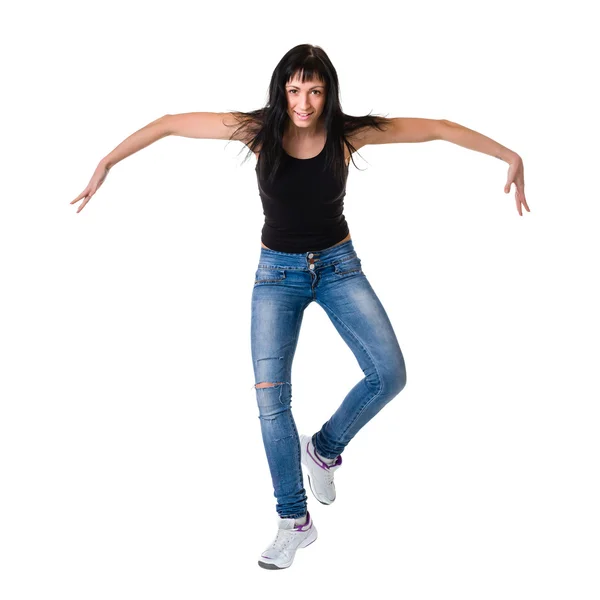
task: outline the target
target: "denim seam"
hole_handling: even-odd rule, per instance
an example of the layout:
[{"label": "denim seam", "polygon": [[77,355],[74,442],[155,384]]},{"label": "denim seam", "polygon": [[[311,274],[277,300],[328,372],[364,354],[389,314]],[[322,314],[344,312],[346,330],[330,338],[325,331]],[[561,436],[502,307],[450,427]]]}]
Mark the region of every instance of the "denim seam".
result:
[{"label": "denim seam", "polygon": [[346,258],[341,258],[337,261],[333,263],[334,265],[337,264],[348,261],[349,260],[357,259],[358,257],[355,251],[353,251],[350,256],[344,257]]},{"label": "denim seam", "polygon": [[[277,264],[271,264],[261,263],[257,265],[257,269],[272,269],[276,270],[279,269],[286,270],[305,271],[310,270],[305,266],[301,266],[301,267],[289,265]],[[323,259],[319,259],[315,266],[319,268],[324,268],[333,266],[335,267],[348,261],[357,259],[357,256],[350,256],[350,257],[337,260],[334,259],[332,262],[324,262]]]},{"label": "denim seam", "polygon": [[353,420],[346,428],[342,434],[343,436],[350,429],[366,409],[378,396],[382,394],[384,390],[383,381],[377,368],[376,363],[366,347],[361,341],[355,332],[343,322],[331,308],[322,301],[317,301],[323,306],[329,310],[336,319],[355,339],[369,358],[376,372],[379,384],[379,391],[365,402]]},{"label": "denim seam", "polygon": [[284,280],[286,278],[280,278],[278,279],[262,279],[256,280],[254,281],[254,285],[256,285],[262,283],[269,283],[280,282]]},{"label": "denim seam", "polygon": [[359,269],[355,269],[344,271],[336,271],[333,273],[337,276],[341,277],[345,275],[352,274],[350,273],[362,272],[362,268],[357,268]]},{"label": "denim seam", "polygon": [[277,265],[272,265],[261,263],[260,263],[257,268],[260,270],[261,269],[273,269],[278,270],[283,269],[288,267],[285,267]]},{"label": "denim seam", "polygon": [[[359,259],[355,249],[350,252],[334,258],[326,259],[325,260],[317,255],[318,266],[315,262],[316,267],[322,268],[334,266],[350,260]],[[300,267],[291,265],[276,263],[278,264],[271,264],[264,262],[262,262],[263,258],[259,260],[258,268],[278,269],[282,269],[306,271],[308,267],[302,266]],[[303,254],[300,254],[304,260],[307,257]],[[284,252],[279,254],[285,254]]]}]

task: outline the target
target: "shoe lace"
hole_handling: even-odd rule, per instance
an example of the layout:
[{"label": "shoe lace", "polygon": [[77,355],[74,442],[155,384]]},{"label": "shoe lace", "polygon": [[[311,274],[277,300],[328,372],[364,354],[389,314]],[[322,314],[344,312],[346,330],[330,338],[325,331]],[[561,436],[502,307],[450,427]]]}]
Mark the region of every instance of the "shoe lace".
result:
[{"label": "shoe lace", "polygon": [[326,481],[328,484],[332,484],[334,476],[334,472],[331,468],[327,468],[329,469],[324,470],[324,477]]},{"label": "shoe lace", "polygon": [[280,529],[271,545],[269,546],[269,550],[274,550],[283,551],[287,546],[292,538],[293,531],[291,530]]}]

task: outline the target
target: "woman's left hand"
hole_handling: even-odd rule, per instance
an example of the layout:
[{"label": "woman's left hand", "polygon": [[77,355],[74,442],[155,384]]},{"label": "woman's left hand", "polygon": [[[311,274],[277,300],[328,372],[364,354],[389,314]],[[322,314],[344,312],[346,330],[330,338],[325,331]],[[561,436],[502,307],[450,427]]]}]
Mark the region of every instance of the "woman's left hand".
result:
[{"label": "woman's left hand", "polygon": [[515,183],[516,191],[515,197],[518,211],[520,216],[523,216],[521,205],[525,207],[528,212],[531,212],[527,204],[524,191],[524,174],[523,161],[519,155],[515,155],[509,164],[509,168],[506,185],[504,189],[505,193],[510,193],[511,184]]}]

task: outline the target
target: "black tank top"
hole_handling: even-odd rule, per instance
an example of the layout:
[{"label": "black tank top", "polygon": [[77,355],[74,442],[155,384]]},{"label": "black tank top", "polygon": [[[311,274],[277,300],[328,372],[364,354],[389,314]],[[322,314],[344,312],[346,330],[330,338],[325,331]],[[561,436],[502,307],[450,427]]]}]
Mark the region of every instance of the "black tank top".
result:
[{"label": "black tank top", "polygon": [[262,202],[265,221],[260,239],[268,248],[278,251],[292,253],[300,253],[328,248],[343,240],[350,232],[343,211],[343,201],[346,191],[346,182],[348,174],[348,165],[346,165],[344,183],[341,187],[330,169],[323,171],[325,160],[325,147],[318,155],[308,159],[297,159],[284,152],[283,161],[275,181],[271,184],[260,178],[257,161],[256,170],[260,198]]}]

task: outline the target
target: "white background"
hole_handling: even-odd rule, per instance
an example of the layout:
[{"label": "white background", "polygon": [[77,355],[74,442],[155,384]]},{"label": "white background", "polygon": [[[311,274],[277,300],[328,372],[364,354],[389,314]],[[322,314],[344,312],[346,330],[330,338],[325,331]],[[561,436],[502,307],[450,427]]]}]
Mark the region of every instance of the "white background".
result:
[{"label": "white background", "polygon": [[[317,3],[57,2],[2,9],[3,57],[1,218],[0,596],[4,599],[119,599],[264,597],[466,599],[598,598],[599,518],[598,252],[598,152],[597,33],[588,2]],[[250,302],[263,220],[253,158],[240,142],[167,137],[114,166],[100,190],[79,214],[70,202],[84,189],[99,161],[129,134],[168,112],[254,110],[265,105],[272,70],[289,49],[304,42],[322,46],[338,71],[345,113],[448,119],[485,134],[523,156],[529,213],[518,216],[513,192],[504,194],[508,164],[444,141],[366,146],[350,170],[344,211],[365,272],[394,325],[407,364],[408,386],[349,444],[336,477],[336,504],[323,507],[307,492],[319,540],[297,554],[293,567],[279,573],[258,568],[256,559],[276,534],[275,502],[260,433],[250,349]],[[299,431],[312,435],[364,374],[322,309],[314,303],[307,307],[293,369],[293,409]]]}]

